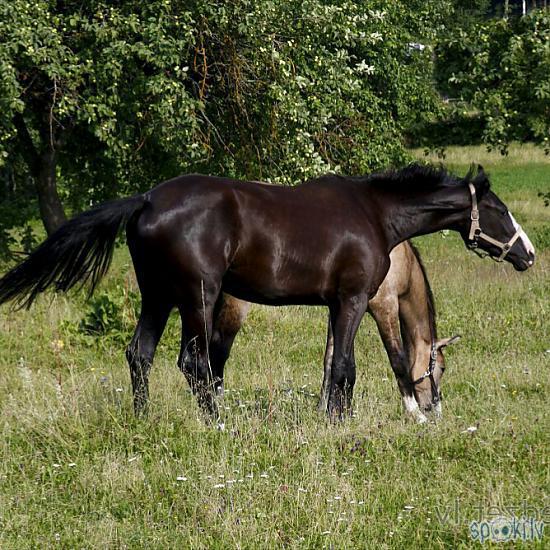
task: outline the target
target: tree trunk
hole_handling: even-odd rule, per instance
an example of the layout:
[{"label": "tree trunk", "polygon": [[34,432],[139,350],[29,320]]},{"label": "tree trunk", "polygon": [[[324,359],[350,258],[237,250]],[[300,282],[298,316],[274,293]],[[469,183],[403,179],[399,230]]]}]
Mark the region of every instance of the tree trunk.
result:
[{"label": "tree trunk", "polygon": [[22,148],[21,152],[26,162],[33,179],[38,198],[41,219],[49,236],[67,220],[62,204],[57,191],[56,171],[57,161],[57,154],[51,143],[45,142],[42,146],[42,152],[38,150],[34,143],[22,114],[18,112],[14,118],[14,122]]},{"label": "tree trunk", "polygon": [[67,219],[57,190],[56,171],[56,151],[48,150],[40,155],[38,173],[34,176],[36,192],[37,191],[40,213],[43,223],[48,235],[50,235],[64,223],[68,220]]}]

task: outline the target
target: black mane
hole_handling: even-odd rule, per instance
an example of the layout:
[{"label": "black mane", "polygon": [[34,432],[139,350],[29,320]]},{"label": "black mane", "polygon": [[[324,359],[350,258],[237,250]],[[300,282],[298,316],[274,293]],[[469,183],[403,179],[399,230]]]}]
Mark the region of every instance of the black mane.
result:
[{"label": "black mane", "polygon": [[437,186],[450,184],[455,185],[464,180],[450,173],[441,166],[426,165],[417,163],[412,163],[400,169],[392,169],[371,174],[363,178],[366,183],[372,184],[378,186],[391,188],[392,190],[416,188],[419,189],[432,189]]}]

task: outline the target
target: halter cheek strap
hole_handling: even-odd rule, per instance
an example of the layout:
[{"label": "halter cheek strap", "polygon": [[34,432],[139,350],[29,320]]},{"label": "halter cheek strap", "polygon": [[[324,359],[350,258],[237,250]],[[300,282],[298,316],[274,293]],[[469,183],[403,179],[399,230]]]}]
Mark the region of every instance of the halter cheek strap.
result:
[{"label": "halter cheek strap", "polygon": [[482,231],[479,222],[479,213],[475,188],[473,184],[468,183],[471,195],[472,205],[470,218],[471,222],[469,234],[468,238],[470,242],[469,247],[482,257],[483,254],[478,253],[479,240],[483,240],[491,244],[500,249],[501,253],[498,257],[491,256],[491,258],[498,262],[502,262],[512,247],[515,242],[520,236],[522,232],[522,228],[518,225],[516,232],[510,239],[508,242],[504,243],[491,237]]},{"label": "halter cheek strap", "polygon": [[432,343],[431,347],[429,365],[427,370],[417,379],[412,381],[412,383],[415,387],[417,385],[427,378],[429,378],[431,386],[432,392],[432,401],[433,405],[437,404],[441,400],[440,395],[435,382],[433,375],[436,365],[437,359],[437,353],[436,344],[432,336]]}]

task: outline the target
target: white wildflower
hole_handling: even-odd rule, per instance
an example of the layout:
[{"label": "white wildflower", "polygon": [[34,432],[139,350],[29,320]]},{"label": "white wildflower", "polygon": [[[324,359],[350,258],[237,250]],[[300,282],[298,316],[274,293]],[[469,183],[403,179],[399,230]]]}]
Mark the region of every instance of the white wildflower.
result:
[{"label": "white wildflower", "polygon": [[473,433],[477,431],[477,427],[475,426],[471,426],[466,429],[467,430],[462,431],[462,433]]}]

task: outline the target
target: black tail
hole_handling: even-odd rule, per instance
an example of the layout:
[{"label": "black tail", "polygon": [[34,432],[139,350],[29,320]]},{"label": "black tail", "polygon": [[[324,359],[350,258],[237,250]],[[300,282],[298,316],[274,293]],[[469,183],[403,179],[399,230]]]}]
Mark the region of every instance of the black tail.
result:
[{"label": "black tail", "polygon": [[59,291],[67,291],[80,282],[80,287],[89,284],[91,294],[110,266],[116,237],[134,213],[141,209],[146,202],[144,194],[132,197],[111,201],[98,206],[75,217],[62,226],[30,254],[28,258],[11,270],[0,279],[0,304],[13,300],[19,307],[30,307],[37,295],[53,285]]}]

